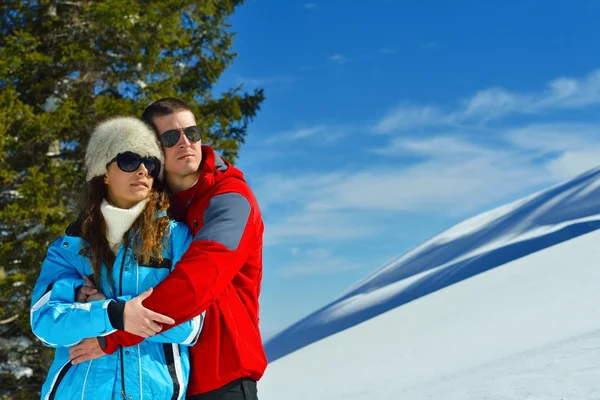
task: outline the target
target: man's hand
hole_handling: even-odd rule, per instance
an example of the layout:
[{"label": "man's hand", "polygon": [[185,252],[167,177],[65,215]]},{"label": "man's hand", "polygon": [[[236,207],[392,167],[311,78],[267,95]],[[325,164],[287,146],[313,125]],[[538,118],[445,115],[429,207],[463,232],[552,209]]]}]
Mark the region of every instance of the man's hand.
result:
[{"label": "man's hand", "polygon": [[91,360],[99,358],[105,355],[101,348],[97,338],[87,338],[77,345],[70,348],[69,353],[69,357],[73,365],[85,362]]},{"label": "man's hand", "polygon": [[90,301],[101,300],[105,300],[106,296],[102,293],[97,290],[94,284],[87,276],[83,276],[83,278],[86,282],[86,286],[81,286],[76,289],[75,297],[75,301],[78,302],[85,303]]},{"label": "man's hand", "polygon": [[83,303],[87,302],[89,296],[94,295],[98,293],[98,291],[93,283],[87,276],[83,276],[83,278],[86,282],[86,286],[81,286],[76,289],[75,297],[75,301]]},{"label": "man's hand", "polygon": [[123,318],[125,331],[146,338],[153,336],[160,332],[162,329],[162,324],[175,324],[175,321],[169,317],[155,312],[144,307],[142,301],[151,295],[153,289],[151,288],[141,294],[125,303]]}]

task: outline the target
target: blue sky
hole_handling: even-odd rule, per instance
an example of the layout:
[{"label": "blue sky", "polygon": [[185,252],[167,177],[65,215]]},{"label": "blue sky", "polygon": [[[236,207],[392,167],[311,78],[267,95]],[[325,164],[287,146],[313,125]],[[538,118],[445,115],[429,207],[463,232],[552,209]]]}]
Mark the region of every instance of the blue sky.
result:
[{"label": "blue sky", "polygon": [[369,2],[337,1],[255,0],[240,7],[230,22],[237,34],[234,46],[239,55],[234,65],[224,74],[217,88],[243,83],[246,88],[263,87],[267,98],[252,125],[238,162],[259,199],[266,222],[261,322],[266,337],[328,303],[347,288],[389,260],[465,218],[567,179],[600,163],[600,23],[600,2],[589,0],[574,2],[545,0],[463,1],[422,0],[418,2],[375,0]]}]

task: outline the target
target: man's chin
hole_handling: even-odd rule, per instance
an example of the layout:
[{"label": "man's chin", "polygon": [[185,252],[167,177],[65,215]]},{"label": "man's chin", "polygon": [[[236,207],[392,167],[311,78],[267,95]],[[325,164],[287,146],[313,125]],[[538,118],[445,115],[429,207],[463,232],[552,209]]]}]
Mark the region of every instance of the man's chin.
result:
[{"label": "man's chin", "polygon": [[195,160],[191,160],[187,162],[183,162],[183,160],[180,161],[182,162],[178,162],[176,168],[175,167],[171,173],[175,175],[184,176],[191,174],[192,174],[198,171],[200,164]]}]

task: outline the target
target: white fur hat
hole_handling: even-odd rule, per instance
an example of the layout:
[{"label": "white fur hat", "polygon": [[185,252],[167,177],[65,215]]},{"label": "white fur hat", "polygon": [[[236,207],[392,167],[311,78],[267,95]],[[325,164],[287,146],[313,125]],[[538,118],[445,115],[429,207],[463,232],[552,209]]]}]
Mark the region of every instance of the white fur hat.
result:
[{"label": "white fur hat", "polygon": [[86,176],[86,180],[89,181],[95,177],[104,175],[107,171],[106,165],[120,153],[130,151],[138,154],[143,157],[155,157],[161,161],[161,167],[159,178],[162,182],[164,163],[164,157],[158,140],[152,129],[142,121],[134,117],[116,117],[103,122],[96,127],[90,138],[86,151],[85,160]]}]

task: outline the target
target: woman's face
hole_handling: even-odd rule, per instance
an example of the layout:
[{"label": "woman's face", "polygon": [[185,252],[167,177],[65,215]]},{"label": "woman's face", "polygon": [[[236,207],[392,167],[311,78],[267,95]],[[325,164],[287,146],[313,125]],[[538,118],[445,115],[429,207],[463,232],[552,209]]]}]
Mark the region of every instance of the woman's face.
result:
[{"label": "woman's face", "polygon": [[118,166],[116,162],[112,162],[107,168],[107,174],[105,175],[104,182],[107,186],[108,200],[113,206],[124,209],[128,209],[134,206],[141,201],[149,197],[152,187],[154,178],[148,172],[144,163],[141,163],[138,169],[132,172],[126,172],[121,170]]}]

